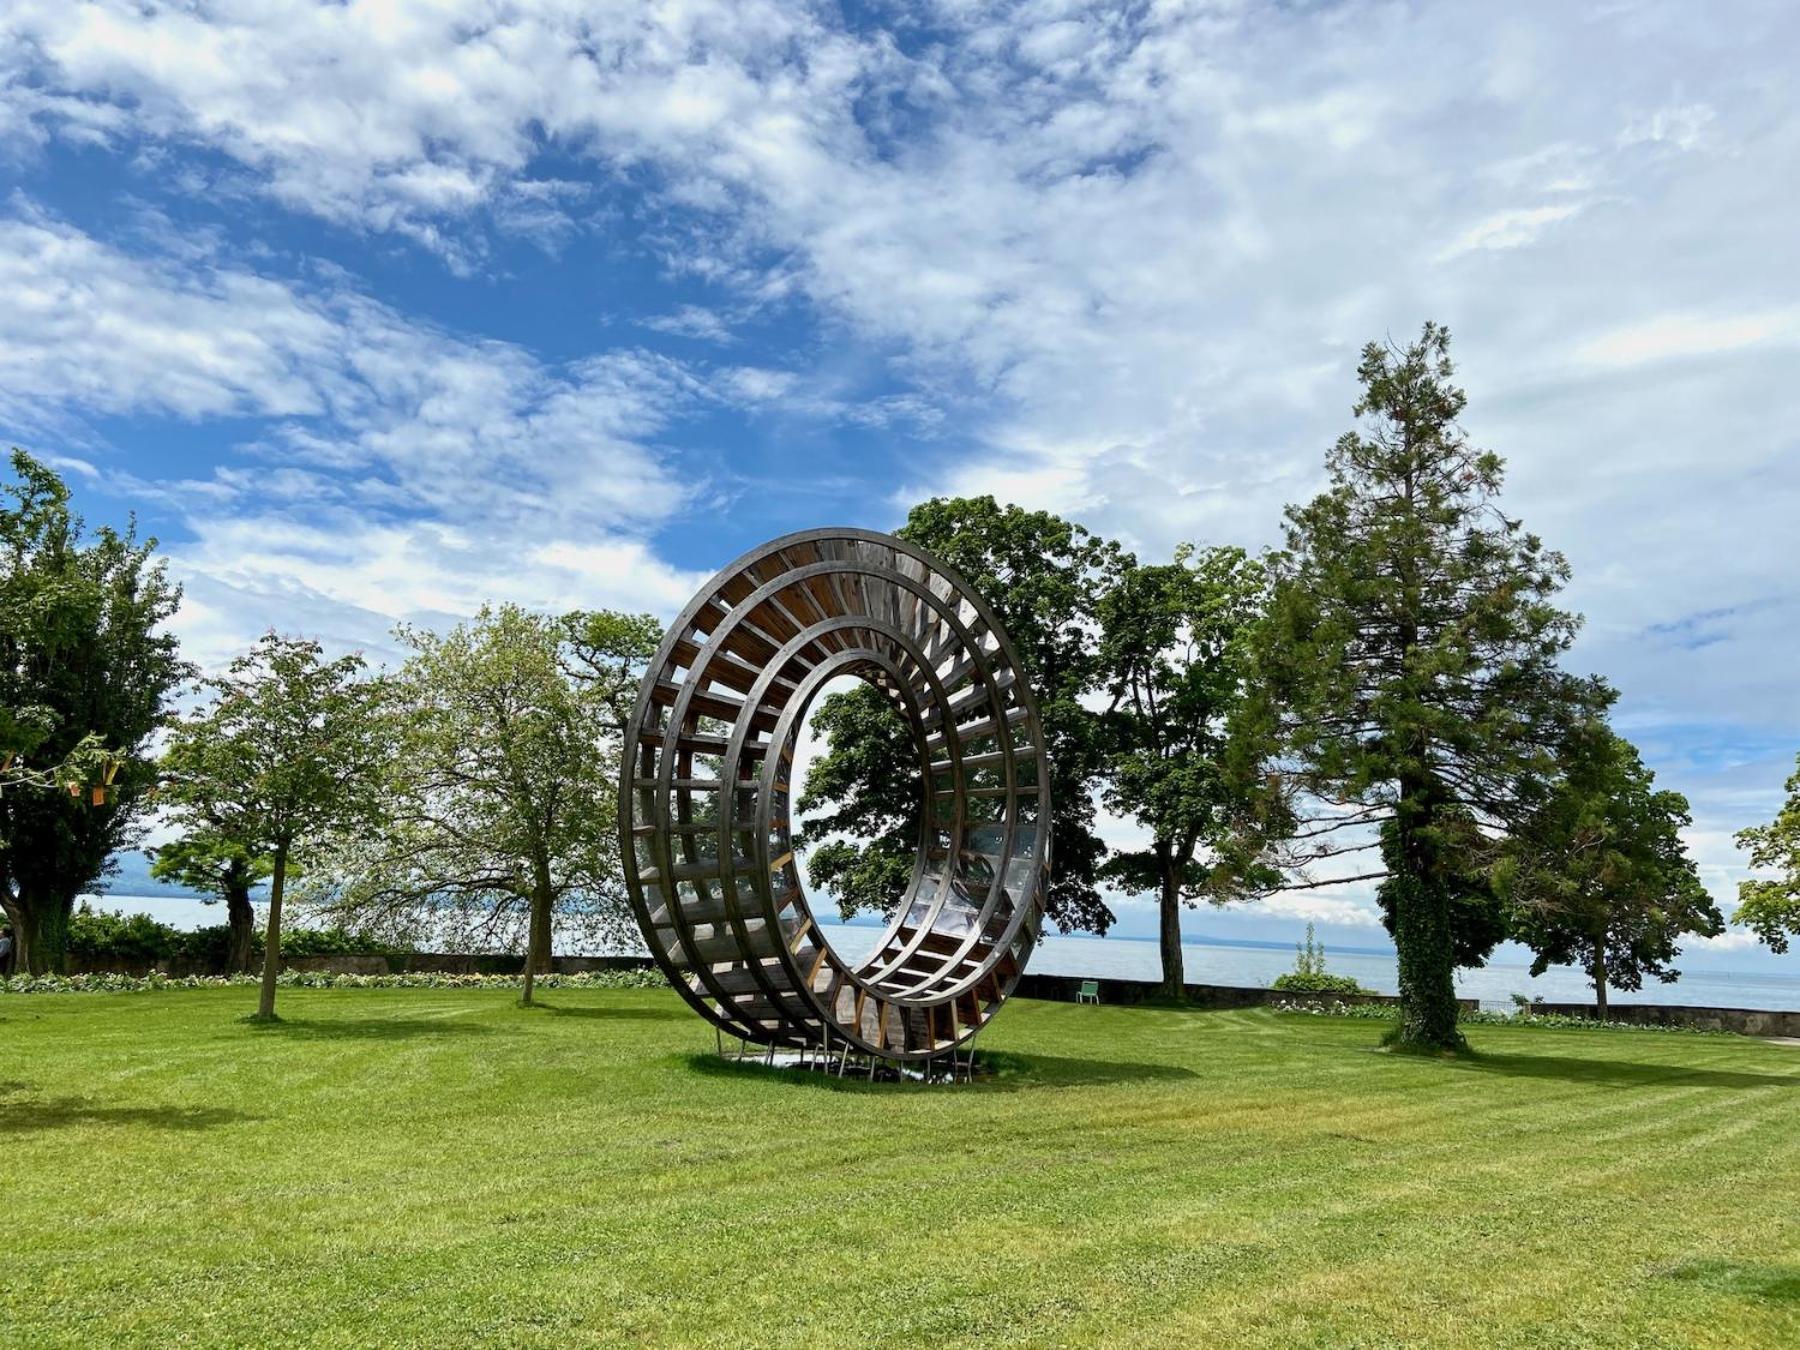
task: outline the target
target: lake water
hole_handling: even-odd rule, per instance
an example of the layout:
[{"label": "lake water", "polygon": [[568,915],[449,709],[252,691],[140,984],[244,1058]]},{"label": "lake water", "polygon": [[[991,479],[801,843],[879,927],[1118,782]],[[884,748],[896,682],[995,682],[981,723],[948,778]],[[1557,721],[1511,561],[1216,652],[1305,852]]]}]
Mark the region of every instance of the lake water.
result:
[{"label": "lake water", "polygon": [[[1610,1001],[1800,1011],[1800,975],[1689,969],[1676,984],[1650,983],[1634,994],[1614,991]],[[1067,976],[1151,980],[1160,979],[1159,946],[1154,939],[1049,935],[1042,940],[1030,964],[1034,972]],[[1458,972],[1458,994],[1482,1000],[1483,1005],[1510,1010],[1514,992],[1552,1002],[1589,1002],[1592,994],[1580,970],[1557,966],[1534,980],[1523,964],[1491,963],[1485,967]],[[1189,983],[1264,988],[1294,964],[1292,947],[1258,947],[1204,943],[1184,943],[1185,976]],[[224,922],[222,908],[190,899],[109,895],[91,901],[98,907],[148,913],[160,921],[185,929]],[[1329,951],[1328,968],[1333,973],[1352,976],[1367,988],[1387,994],[1398,991],[1394,956]],[[843,956],[853,960],[867,954],[882,931],[875,927],[821,924],[828,939]]]},{"label": "lake water", "polygon": [[[1800,978],[1789,975],[1689,970],[1673,985],[1649,982],[1641,992],[1611,994],[1610,1001],[1800,1011]],[[1154,939],[1049,935],[1041,941],[1029,964],[1033,973],[1156,981],[1161,973],[1159,946]],[[1553,968],[1534,980],[1525,965],[1494,964],[1458,973],[1458,995],[1480,999],[1484,1005],[1510,1011],[1514,992],[1556,1003],[1591,1001],[1591,991],[1582,973],[1570,967]],[[1183,943],[1184,971],[1188,983],[1265,988],[1279,975],[1294,968],[1294,949]],[[1327,951],[1330,972],[1351,976],[1364,986],[1379,993],[1397,993],[1397,971],[1395,957]],[[851,959],[868,953],[881,932],[876,928],[821,924],[833,946]]]}]

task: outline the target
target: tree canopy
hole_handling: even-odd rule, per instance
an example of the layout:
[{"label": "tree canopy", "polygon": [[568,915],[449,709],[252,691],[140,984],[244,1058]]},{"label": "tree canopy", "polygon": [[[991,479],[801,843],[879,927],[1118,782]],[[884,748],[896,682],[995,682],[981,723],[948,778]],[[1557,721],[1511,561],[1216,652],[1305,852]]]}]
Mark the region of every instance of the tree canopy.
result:
[{"label": "tree canopy", "polygon": [[105,876],[111,856],[139,839],[155,770],[147,751],[149,737],[166,719],[171,696],[189,671],[166,624],[180,603],[180,589],[169,580],[153,539],[139,541],[133,525],[121,532],[105,526],[89,534],[70,506],[68,488],[50,468],[21,451],[13,451],[13,475],[0,500],[0,743],[0,874],[0,902],[15,930],[19,966],[36,973],[63,968],[67,925],[77,897]]},{"label": "tree canopy", "polygon": [[1574,726],[1559,756],[1559,776],[1545,800],[1520,823],[1495,871],[1497,888],[1506,901],[1511,936],[1532,948],[1534,976],[1556,963],[1586,968],[1603,1015],[1609,987],[1637,991],[1648,976],[1668,983],[1679,976],[1673,964],[1684,934],[1717,935],[1724,923],[1681,839],[1680,831],[1691,823],[1687,800],[1677,792],[1657,789],[1637,750],[1596,715]]},{"label": "tree canopy", "polygon": [[[1098,714],[1082,700],[1098,690],[1098,603],[1111,578],[1129,559],[1120,547],[1048,512],[1030,511],[986,497],[933,499],[913,507],[898,534],[949,563],[993,610],[1009,637],[1036,693],[1051,765],[1051,877],[1046,912],[1061,928],[1105,932],[1114,919],[1098,890],[1099,871],[1106,849],[1095,828],[1093,790],[1106,765]],[[813,714],[813,726],[832,735],[828,750],[814,761],[797,806],[803,814],[829,808],[804,834],[814,846],[808,873],[813,885],[834,890],[844,911],[890,907],[904,888],[917,842],[921,795],[915,749],[898,713],[870,688],[825,696]]]},{"label": "tree canopy", "polygon": [[[393,753],[379,778],[384,807],[374,829],[339,836],[315,877],[314,896],[343,918],[460,943],[508,946],[524,935],[527,948],[525,1002],[531,1002],[534,975],[549,969],[554,918],[592,937],[620,938],[629,930],[621,889],[613,789],[618,750],[615,685],[575,673],[587,659],[567,648],[571,623],[504,604],[442,634],[406,628],[398,633],[412,653],[387,687]],[[625,640],[606,646],[600,659],[629,661],[638,637],[627,623]],[[596,626],[577,621],[584,635]]]},{"label": "tree canopy", "polygon": [[358,654],[327,660],[318,642],[268,633],[223,674],[201,682],[211,701],[175,723],[162,761],[163,799],[174,822],[191,830],[189,848],[175,857],[190,865],[238,865],[246,873],[266,865],[271,884],[259,1018],[272,1019],[280,960],[280,928],[289,864],[343,831],[367,829],[381,816],[377,770],[390,756],[379,713],[382,684],[363,678],[364,662]]},{"label": "tree canopy", "polygon": [[1245,685],[1249,636],[1261,614],[1265,570],[1240,549],[1183,547],[1169,564],[1127,566],[1099,601],[1099,661],[1109,699],[1103,720],[1109,765],[1104,795],[1109,810],[1138,822],[1151,836],[1147,848],[1115,852],[1102,871],[1128,891],[1156,895],[1165,992],[1179,998],[1184,980],[1180,923],[1181,904],[1240,898],[1272,883],[1275,875],[1262,856],[1270,814],[1279,810],[1279,799],[1232,744],[1233,725]]},{"label": "tree canopy", "polygon": [[254,964],[255,918],[251,892],[273,873],[273,860],[267,853],[254,851],[246,841],[233,837],[226,828],[192,821],[181,836],[150,851],[152,878],[199,892],[225,902],[229,937],[226,964],[231,971],[249,971]]},{"label": "tree canopy", "polygon": [[1750,878],[1739,884],[1739,904],[1732,920],[1753,930],[1775,953],[1787,952],[1790,938],[1800,935],[1800,762],[1786,783],[1787,798],[1774,820],[1766,825],[1749,828],[1736,835],[1738,844],[1748,850],[1750,867],[1768,871],[1774,875]]}]

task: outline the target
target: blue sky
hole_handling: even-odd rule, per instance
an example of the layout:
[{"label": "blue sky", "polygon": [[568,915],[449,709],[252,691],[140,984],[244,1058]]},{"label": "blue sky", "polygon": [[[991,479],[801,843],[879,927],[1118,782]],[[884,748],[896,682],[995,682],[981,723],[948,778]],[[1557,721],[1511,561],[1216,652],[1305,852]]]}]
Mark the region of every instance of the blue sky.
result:
[{"label": "blue sky", "polygon": [[[711,569],[764,537],[821,522],[890,527],[924,494],[979,491],[1064,512],[1152,554],[1182,541],[1273,543],[1282,505],[1317,490],[1323,450],[1347,424],[1357,347],[1438,317],[1456,333],[1472,435],[1510,460],[1509,506],[1570,556],[1588,625],[1574,659],[1622,688],[1621,725],[1696,809],[1691,845],[1721,897],[1741,874],[1731,832],[1772,813],[1800,742],[1800,604],[1793,522],[1800,517],[1799,122],[1789,77],[1800,17],[1789,3],[1009,5],[562,4],[72,3],[13,0],[0,15],[0,431],[62,464],[95,519],[137,510],[188,586],[180,631],[198,658],[217,662],[269,624],[384,654],[394,621],[444,622],[501,597],[545,608],[603,604],[671,613]],[[1349,887],[1194,921],[1196,931],[1282,937],[1311,917],[1341,942],[1373,938],[1370,897]],[[1765,963],[1736,935],[1693,959]]]}]

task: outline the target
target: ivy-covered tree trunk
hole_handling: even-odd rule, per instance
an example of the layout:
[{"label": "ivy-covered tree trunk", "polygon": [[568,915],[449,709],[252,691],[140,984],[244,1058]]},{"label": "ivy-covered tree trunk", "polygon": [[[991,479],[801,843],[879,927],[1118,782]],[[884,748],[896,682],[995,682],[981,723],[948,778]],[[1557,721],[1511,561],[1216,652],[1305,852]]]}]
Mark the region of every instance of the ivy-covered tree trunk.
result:
[{"label": "ivy-covered tree trunk", "polygon": [[1449,898],[1431,839],[1433,805],[1427,786],[1411,779],[1402,779],[1396,824],[1397,844],[1395,866],[1382,888],[1391,897],[1400,999],[1399,1024],[1390,1043],[1399,1048],[1441,1052],[1462,1049],[1465,1043],[1457,1027],[1458,1008],[1454,988],[1454,939]]},{"label": "ivy-covered tree trunk", "polygon": [[275,848],[271,882],[269,915],[265,939],[263,971],[257,1019],[263,1021],[275,1021],[275,1008],[277,980],[280,969],[280,935],[288,846],[284,841]]},{"label": "ivy-covered tree trunk", "polygon": [[1454,1051],[1465,1044],[1457,1028],[1457,1005],[1454,990],[1450,909],[1446,896],[1428,878],[1401,873],[1383,884],[1393,894],[1400,1002],[1400,1022],[1389,1043],[1399,1048],[1432,1051]]}]

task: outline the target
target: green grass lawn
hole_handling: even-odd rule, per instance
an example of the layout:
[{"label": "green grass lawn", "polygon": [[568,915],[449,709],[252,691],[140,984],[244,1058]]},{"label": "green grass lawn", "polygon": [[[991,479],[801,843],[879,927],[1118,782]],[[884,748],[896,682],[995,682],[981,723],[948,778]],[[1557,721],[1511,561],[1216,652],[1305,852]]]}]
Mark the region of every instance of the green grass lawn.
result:
[{"label": "green grass lawn", "polygon": [[552,991],[548,1010],[521,1011],[504,991],[282,991],[283,1028],[240,1025],[254,990],[0,998],[0,1344],[656,1340],[727,1343],[1104,1342],[1134,1344],[1800,1345],[1800,1047],[1650,1033],[1475,1028],[1476,1062],[1427,1061],[1375,1052],[1379,1025],[1309,1017],[1012,1004],[983,1040],[1005,1071],[975,1088],[847,1087],[718,1064],[711,1031],[666,991]]}]

